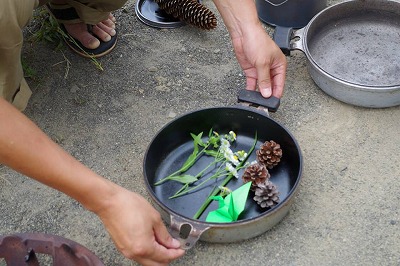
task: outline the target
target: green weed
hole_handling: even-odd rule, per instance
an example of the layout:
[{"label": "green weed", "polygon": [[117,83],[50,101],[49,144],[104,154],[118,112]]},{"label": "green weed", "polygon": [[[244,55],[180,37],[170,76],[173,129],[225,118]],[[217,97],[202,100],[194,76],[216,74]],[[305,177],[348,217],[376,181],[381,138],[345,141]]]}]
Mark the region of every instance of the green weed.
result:
[{"label": "green weed", "polygon": [[39,29],[32,36],[32,40],[39,42],[44,41],[50,43],[55,44],[55,50],[60,51],[65,50],[65,42],[69,41],[73,43],[83,51],[92,62],[99,70],[103,71],[104,69],[99,61],[95,58],[82,49],[70,35],[65,33],[60,27],[60,26],[56,19],[51,16],[48,11],[44,8],[40,8],[36,14],[34,18],[42,22],[41,23]]},{"label": "green weed", "polygon": [[49,14],[46,9],[42,8],[35,14],[35,19],[40,22],[40,26],[38,30],[31,36],[32,41],[41,42],[46,42],[51,43],[56,45],[55,49],[58,51],[65,49],[64,39],[63,35],[59,33],[59,25],[57,21],[51,16]]},{"label": "green weed", "polygon": [[29,66],[23,58],[22,57],[21,61],[24,74],[25,79],[26,78],[29,78],[35,80],[37,79],[37,73],[33,68]]}]

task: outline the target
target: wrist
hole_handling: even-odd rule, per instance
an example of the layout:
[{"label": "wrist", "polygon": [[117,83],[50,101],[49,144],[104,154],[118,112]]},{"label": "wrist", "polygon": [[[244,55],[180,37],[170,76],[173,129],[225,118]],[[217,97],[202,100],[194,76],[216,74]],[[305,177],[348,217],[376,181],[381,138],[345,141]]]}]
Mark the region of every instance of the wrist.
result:
[{"label": "wrist", "polygon": [[229,32],[232,37],[238,37],[242,36],[244,32],[248,31],[248,27],[257,27],[261,25],[255,5],[254,0],[237,0],[233,1],[229,0],[213,0]]},{"label": "wrist", "polygon": [[77,200],[88,210],[98,215],[98,214],[107,209],[112,205],[112,201],[122,188],[110,181],[106,179],[99,177],[99,179],[93,183],[90,189],[87,193],[83,193],[82,197]]}]

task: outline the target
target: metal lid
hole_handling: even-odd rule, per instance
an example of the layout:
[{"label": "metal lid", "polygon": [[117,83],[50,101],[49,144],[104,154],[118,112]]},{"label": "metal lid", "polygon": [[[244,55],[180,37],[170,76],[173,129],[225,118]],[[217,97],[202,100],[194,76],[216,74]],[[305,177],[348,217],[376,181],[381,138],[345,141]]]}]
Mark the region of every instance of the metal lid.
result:
[{"label": "metal lid", "polygon": [[179,27],[185,25],[185,22],[181,21],[166,13],[159,8],[158,4],[151,0],[137,0],[135,7],[135,11],[138,18],[142,22],[147,25],[158,28],[174,28]]}]

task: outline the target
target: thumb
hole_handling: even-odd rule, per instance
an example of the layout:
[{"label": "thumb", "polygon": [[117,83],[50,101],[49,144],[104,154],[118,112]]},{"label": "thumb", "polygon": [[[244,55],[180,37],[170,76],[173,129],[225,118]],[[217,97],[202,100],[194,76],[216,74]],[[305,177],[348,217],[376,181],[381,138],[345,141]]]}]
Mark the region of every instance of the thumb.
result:
[{"label": "thumb", "polygon": [[160,221],[160,222],[154,225],[154,232],[156,240],[159,244],[167,248],[172,249],[176,249],[180,248],[180,242],[176,239],[172,238],[163,222]]},{"label": "thumb", "polygon": [[270,75],[270,69],[265,69],[259,68],[261,69],[257,69],[258,82],[259,90],[263,97],[267,98],[271,97],[272,93],[272,87]]}]

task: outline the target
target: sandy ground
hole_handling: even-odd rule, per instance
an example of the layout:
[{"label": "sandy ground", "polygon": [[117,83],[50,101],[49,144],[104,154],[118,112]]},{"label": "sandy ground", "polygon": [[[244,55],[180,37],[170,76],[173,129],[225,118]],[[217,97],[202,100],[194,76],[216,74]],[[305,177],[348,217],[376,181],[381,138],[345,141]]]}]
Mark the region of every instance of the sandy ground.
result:
[{"label": "sandy ground", "polygon": [[[23,58],[37,72],[35,80],[29,80],[34,94],[25,113],[53,139],[74,156],[95,171],[116,183],[149,198],[143,181],[142,162],[148,144],[162,126],[178,116],[199,108],[236,105],[237,91],[244,87],[245,80],[234,56],[227,32],[221,20],[217,29],[209,32],[201,31],[189,26],[160,30],[145,25],[135,17],[134,2],[129,1],[124,9],[115,13],[118,20],[119,42],[113,53],[99,60],[105,71],[98,71],[92,63],[66,50],[62,53],[45,43],[25,42]],[[172,265],[400,265],[400,188],[398,179],[400,175],[399,107],[380,109],[367,109],[344,104],[327,95],[315,85],[307,70],[307,60],[301,52],[294,52],[288,59],[287,83],[284,97],[277,113],[271,114],[271,118],[286,126],[299,142],[304,158],[303,178],[289,214],[271,230],[255,238],[238,243],[222,244],[199,242],[181,259]],[[38,232],[55,234],[78,242],[91,250],[108,265],[133,265],[116,250],[98,218],[84,209],[81,205],[64,195],[0,165],[0,235],[21,232]],[[205,0],[205,4],[215,11],[212,1]],[[72,63],[68,70],[65,57]],[[265,27],[270,33],[274,29]],[[328,1],[332,4],[341,1]]]}]

